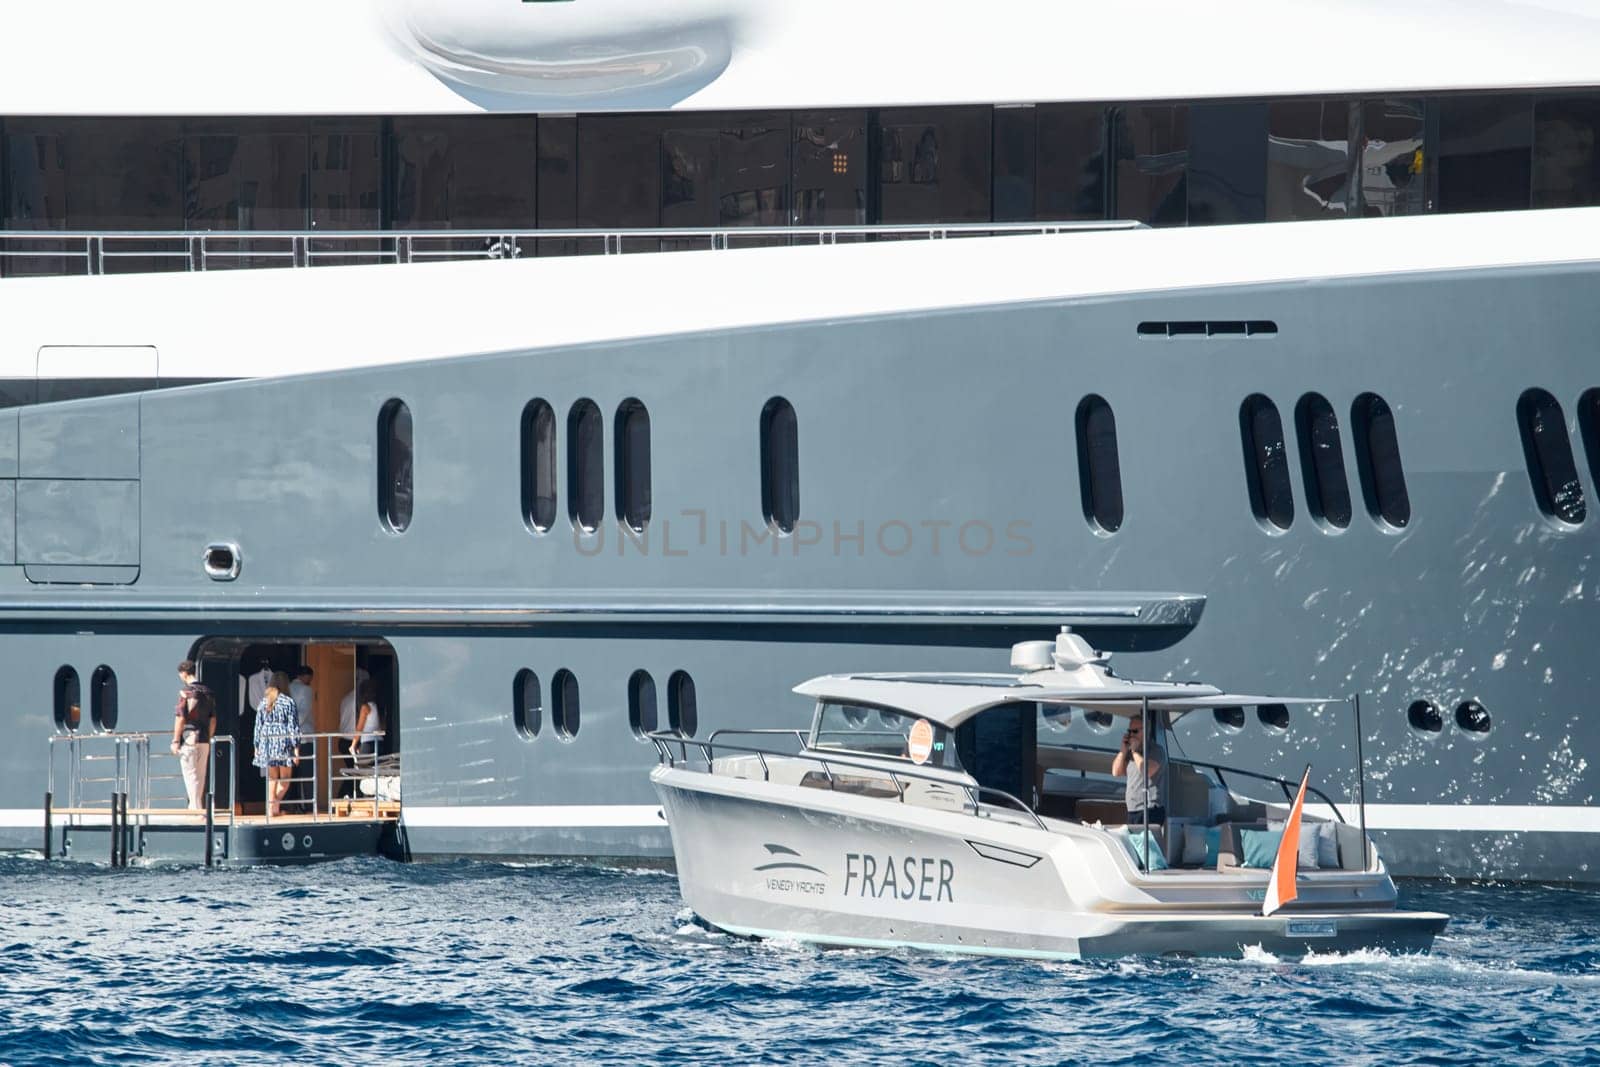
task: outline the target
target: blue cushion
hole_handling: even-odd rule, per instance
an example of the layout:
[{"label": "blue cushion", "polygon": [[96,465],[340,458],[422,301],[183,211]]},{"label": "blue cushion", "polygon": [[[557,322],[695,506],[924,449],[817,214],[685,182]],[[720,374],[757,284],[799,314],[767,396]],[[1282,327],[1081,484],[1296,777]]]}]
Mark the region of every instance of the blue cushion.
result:
[{"label": "blue cushion", "polygon": [[1274,864],[1283,834],[1283,830],[1261,830],[1241,829],[1240,833],[1243,856],[1242,866],[1249,868],[1271,868]]},{"label": "blue cushion", "polygon": [[1221,832],[1221,827],[1210,827],[1205,829],[1205,857],[1203,866],[1214,869],[1217,865],[1220,848]]},{"label": "blue cushion", "polygon": [[[1147,831],[1140,830],[1126,832],[1125,841],[1137,867],[1144,870],[1145,844]],[[1159,870],[1166,869],[1168,865],[1163,846],[1154,834],[1149,834],[1149,852],[1150,870]]]}]

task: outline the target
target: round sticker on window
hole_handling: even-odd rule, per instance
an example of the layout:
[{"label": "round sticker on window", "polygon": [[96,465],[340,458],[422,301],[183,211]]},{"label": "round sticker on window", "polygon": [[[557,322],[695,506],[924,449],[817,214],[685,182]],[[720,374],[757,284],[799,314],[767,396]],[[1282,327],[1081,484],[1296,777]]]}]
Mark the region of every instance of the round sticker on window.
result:
[{"label": "round sticker on window", "polygon": [[913,763],[922,764],[927,762],[933,750],[933,728],[927,719],[918,719],[912,726],[908,736],[908,754]]}]

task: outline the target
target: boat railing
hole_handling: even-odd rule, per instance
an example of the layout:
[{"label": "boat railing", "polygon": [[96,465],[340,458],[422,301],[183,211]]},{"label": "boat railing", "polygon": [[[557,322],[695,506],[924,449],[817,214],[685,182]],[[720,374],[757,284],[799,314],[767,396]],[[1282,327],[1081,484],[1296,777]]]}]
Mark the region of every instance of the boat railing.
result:
[{"label": "boat railing", "polygon": [[[969,813],[982,816],[983,797],[996,798],[1025,815],[1041,831],[1049,832],[1048,827],[1033,809],[1022,800],[1005,791],[957,780],[951,775],[886,766],[882,763],[823,753],[808,747],[804,731],[789,729],[718,730],[703,742],[672,731],[654,731],[645,736],[655,744],[659,761],[668,766],[692,769],[688,752],[698,751],[708,773],[714,774],[718,749],[727,754],[756,756],[765,782],[771,779],[768,758],[804,760],[818,764],[831,791],[839,788],[839,777],[834,774],[835,767],[865,771],[887,778],[904,804],[908,781],[922,781],[962,791],[967,796]],[[717,740],[724,735],[780,735],[796,737],[800,748],[793,752],[730,744]]]},{"label": "boat railing", "polygon": [[725,250],[754,245],[829,245],[867,241],[1053,234],[1147,228],[1142,222],[1115,220],[802,226],[493,229],[475,230],[140,230],[126,231],[0,230],[0,268],[12,261],[58,261],[61,269],[6,271],[0,273],[96,275],[145,271],[204,271],[216,269],[515,259],[536,255],[617,254],[689,250]]},{"label": "boat railing", "polygon": [[[1292,803],[1300,783],[1261,772],[1248,770],[1180,756],[1169,756],[1169,764],[1189,766],[1196,769],[1212,771],[1216,776],[1218,785],[1229,789],[1225,775],[1235,775],[1270,783],[1280,788],[1286,801]],[[1097,753],[1115,756],[1120,749],[1078,743],[1040,744],[1040,748],[1053,748]],[[1337,805],[1323,790],[1308,784],[1307,794],[1326,805],[1341,823],[1347,822]]]}]

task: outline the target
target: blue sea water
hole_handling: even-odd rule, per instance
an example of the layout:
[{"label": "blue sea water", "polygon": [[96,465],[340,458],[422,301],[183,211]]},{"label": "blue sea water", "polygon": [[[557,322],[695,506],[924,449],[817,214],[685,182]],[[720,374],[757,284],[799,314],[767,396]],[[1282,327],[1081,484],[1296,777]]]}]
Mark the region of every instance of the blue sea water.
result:
[{"label": "blue sea water", "polygon": [[275,1063],[753,1063],[828,1060],[835,1063],[1290,1063],[1595,1062],[1600,1041],[1600,893],[1583,888],[1404,884],[1404,905],[1450,912],[1456,920],[1430,957],[1394,957],[1366,953],[1289,963],[1270,959],[1041,963],[902,952],[834,951],[721,937],[690,922],[670,872],[569,865],[339,863],[309,868],[230,870],[88,868],[0,859],[0,1061],[8,1064]]}]

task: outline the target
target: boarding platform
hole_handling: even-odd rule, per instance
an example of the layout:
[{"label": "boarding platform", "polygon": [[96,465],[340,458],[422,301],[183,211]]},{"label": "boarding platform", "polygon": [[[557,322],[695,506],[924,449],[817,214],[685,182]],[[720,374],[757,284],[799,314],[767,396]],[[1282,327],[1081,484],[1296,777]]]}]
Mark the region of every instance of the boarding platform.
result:
[{"label": "boarding platform", "polygon": [[115,868],[148,863],[214,865],[303,864],[357,856],[406,857],[401,820],[401,779],[398,753],[351,759],[339,758],[348,739],[336,732],[302,735],[312,751],[296,768],[280,814],[273,815],[264,804],[238,801],[240,774],[260,774],[254,766],[239,767],[238,746],[231,735],[215,735],[209,748],[203,800],[199,807],[189,807],[179,757],[170,751],[171,733],[109,733],[56,735],[50,738],[43,848],[45,859],[109,864]]}]

